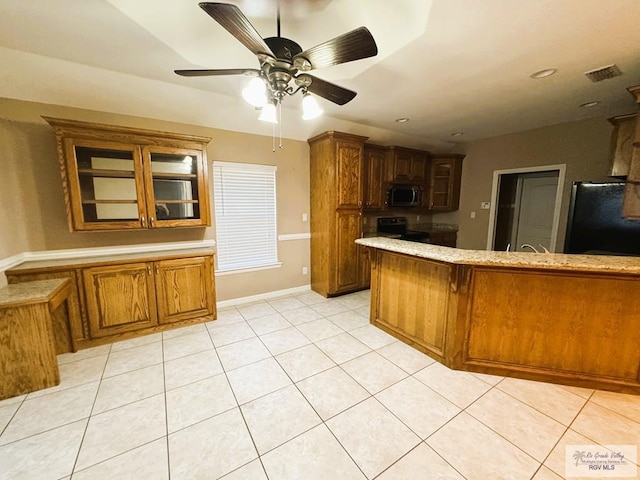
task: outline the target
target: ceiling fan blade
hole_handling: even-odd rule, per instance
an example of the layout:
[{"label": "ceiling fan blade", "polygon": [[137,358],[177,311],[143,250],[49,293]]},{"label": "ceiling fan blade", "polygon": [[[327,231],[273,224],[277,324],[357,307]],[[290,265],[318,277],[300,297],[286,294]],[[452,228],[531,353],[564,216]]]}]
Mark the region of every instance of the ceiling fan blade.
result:
[{"label": "ceiling fan blade", "polygon": [[188,77],[211,76],[236,75],[252,76],[253,77],[259,75],[260,71],[256,69],[188,69],[186,70],[174,70],[175,73],[181,76]]},{"label": "ceiling fan blade", "polygon": [[304,83],[309,83],[307,89],[310,92],[339,105],[344,105],[353,99],[357,94],[357,93],[337,85],[307,74],[296,76],[296,80],[300,79]]},{"label": "ceiling fan blade", "polygon": [[201,2],[199,6],[246,47],[256,55],[263,54],[273,56],[272,51],[239,8],[234,5],[214,2]]},{"label": "ceiling fan blade", "polygon": [[294,67],[301,71],[307,71],[313,69],[321,68],[374,56],[378,53],[377,46],[369,30],[365,27],[361,27],[304,51],[294,57]]}]

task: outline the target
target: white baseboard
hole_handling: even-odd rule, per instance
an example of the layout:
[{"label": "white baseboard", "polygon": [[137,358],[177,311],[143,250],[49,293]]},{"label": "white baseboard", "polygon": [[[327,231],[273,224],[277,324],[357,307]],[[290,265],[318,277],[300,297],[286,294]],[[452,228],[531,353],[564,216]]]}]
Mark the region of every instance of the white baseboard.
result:
[{"label": "white baseboard", "polygon": [[294,287],[292,288],[269,292],[261,294],[243,297],[217,302],[217,308],[221,309],[222,308],[256,302],[257,301],[289,295],[310,291],[310,284],[309,284],[298,287]]}]

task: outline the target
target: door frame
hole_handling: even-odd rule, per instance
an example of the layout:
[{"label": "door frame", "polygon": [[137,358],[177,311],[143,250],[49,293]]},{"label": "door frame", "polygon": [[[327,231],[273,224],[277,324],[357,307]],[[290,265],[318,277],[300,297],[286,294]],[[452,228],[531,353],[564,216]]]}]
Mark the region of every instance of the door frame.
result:
[{"label": "door frame", "polygon": [[554,253],[557,243],[558,231],[563,194],[566,172],[566,164],[556,164],[552,165],[547,165],[531,167],[525,167],[513,169],[495,170],[493,173],[493,177],[488,229],[486,250],[492,250],[494,241],[497,216],[497,201],[499,192],[501,175],[510,174],[520,174],[533,173],[547,171],[558,171],[558,186],[556,192],[555,204],[550,245],[549,250]]}]

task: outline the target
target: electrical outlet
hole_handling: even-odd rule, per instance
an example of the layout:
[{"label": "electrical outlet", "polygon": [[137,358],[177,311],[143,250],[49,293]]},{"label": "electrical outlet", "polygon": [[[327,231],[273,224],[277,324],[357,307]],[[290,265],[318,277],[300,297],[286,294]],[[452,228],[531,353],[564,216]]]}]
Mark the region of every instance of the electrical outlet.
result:
[{"label": "electrical outlet", "polygon": [[481,209],[490,209],[490,202],[482,202],[481,205]]},{"label": "electrical outlet", "polygon": [[303,275],[307,275],[308,273],[308,269],[307,267],[303,267],[302,269],[302,273]]},{"label": "electrical outlet", "polygon": [[477,212],[473,211],[470,214],[470,218],[474,219],[475,217],[476,219],[476,213]]},{"label": "electrical outlet", "polygon": [[308,217],[307,213],[303,213],[302,216],[302,221],[304,222],[308,221]]},{"label": "electrical outlet", "polygon": [[416,222],[419,222],[420,220],[420,215],[417,215],[416,218]]}]

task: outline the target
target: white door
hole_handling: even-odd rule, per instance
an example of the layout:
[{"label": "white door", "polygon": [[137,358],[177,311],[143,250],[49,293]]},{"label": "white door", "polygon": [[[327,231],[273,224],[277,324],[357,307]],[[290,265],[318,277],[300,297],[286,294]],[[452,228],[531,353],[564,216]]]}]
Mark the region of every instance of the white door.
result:
[{"label": "white door", "polygon": [[537,251],[542,252],[543,248],[550,249],[555,208],[558,179],[557,172],[546,172],[539,174],[522,175],[518,181],[518,190],[516,206],[516,223],[514,227],[512,250],[519,251],[532,251],[529,247],[521,248],[525,244],[532,245]]}]

